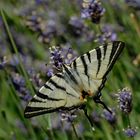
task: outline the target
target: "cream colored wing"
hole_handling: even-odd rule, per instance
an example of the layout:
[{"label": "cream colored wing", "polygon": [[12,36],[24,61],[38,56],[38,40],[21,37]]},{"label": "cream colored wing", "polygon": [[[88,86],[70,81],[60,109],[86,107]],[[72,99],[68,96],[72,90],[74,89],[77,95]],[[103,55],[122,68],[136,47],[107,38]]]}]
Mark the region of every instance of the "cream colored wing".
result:
[{"label": "cream colored wing", "polygon": [[70,66],[79,76],[86,87],[86,90],[90,89],[93,92],[100,92],[100,91],[103,87],[106,80],[106,76],[110,70],[111,70],[117,59],[122,51],[124,47],[124,43],[120,41],[115,41],[112,43],[104,44],[104,45],[90,51],[74,60],[71,64]]},{"label": "cream colored wing", "polygon": [[46,83],[38,92],[32,99],[27,106],[25,110],[24,115],[27,119],[28,118],[39,115],[52,112],[57,111],[60,109],[65,110],[70,110],[81,105],[82,103],[79,98],[80,94],[75,91],[70,85],[68,85],[64,78],[63,74],[59,73],[54,76],[48,81]]}]

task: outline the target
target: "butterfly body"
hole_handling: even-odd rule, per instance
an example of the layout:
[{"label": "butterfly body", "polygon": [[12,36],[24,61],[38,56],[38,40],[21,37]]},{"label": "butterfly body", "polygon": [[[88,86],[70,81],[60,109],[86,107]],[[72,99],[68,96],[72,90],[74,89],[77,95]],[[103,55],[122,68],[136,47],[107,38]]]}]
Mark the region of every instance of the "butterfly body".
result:
[{"label": "butterfly body", "polygon": [[67,111],[77,108],[79,108],[85,104],[87,97],[91,97],[93,98],[98,95],[104,86],[105,83],[107,78],[107,75],[112,68],[124,47],[124,43],[120,41],[116,41],[108,44],[104,44],[104,45],[90,51],[79,57],[72,62],[69,66],[64,64],[62,66],[62,73],[58,73],[51,77],[32,99],[27,106],[25,110],[25,114],[24,114],[27,118],[39,115],[56,111],[61,110],[69,110]]}]

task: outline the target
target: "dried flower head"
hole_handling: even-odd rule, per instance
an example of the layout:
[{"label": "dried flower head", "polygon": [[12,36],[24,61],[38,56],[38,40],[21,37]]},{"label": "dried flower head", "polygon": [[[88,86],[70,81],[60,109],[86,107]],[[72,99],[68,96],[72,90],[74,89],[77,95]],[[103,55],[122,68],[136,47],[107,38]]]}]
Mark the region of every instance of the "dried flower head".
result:
[{"label": "dried flower head", "polygon": [[95,22],[97,25],[100,21],[100,20],[103,15],[105,11],[105,10],[101,5],[101,3],[97,0],[83,0],[83,7],[81,15],[83,18],[90,18],[94,24]]},{"label": "dried flower head", "polygon": [[123,130],[125,135],[129,137],[134,137],[137,133],[137,128],[133,128],[129,127],[128,128]]},{"label": "dried flower head", "polygon": [[77,36],[81,36],[85,28],[85,26],[82,20],[79,18],[75,16],[72,16],[69,21],[70,29],[70,30],[73,34],[73,35]]},{"label": "dried flower head", "polygon": [[118,95],[117,93],[119,103],[119,107],[121,111],[127,114],[131,112],[132,108],[132,94],[130,90],[131,89],[125,88],[124,88],[120,91],[119,91]]}]

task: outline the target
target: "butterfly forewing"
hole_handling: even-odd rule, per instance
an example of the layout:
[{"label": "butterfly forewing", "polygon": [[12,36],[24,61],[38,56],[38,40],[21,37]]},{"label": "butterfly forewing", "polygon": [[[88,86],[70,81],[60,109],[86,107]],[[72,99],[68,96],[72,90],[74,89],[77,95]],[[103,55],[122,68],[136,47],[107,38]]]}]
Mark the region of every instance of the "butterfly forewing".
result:
[{"label": "butterfly forewing", "polygon": [[[106,80],[106,76],[108,73],[112,68],[115,62],[119,56],[124,47],[124,43],[120,41],[115,41],[112,43],[104,44],[104,45],[90,51],[86,53],[82,56],[79,57],[72,62],[71,67],[71,68],[75,70],[78,75],[80,75],[81,79],[85,84],[87,88],[86,90],[90,90],[94,93],[100,92],[100,91],[103,87]],[[91,82],[92,84],[92,85],[90,84]],[[84,76],[81,75],[83,74]],[[87,84],[88,82],[88,86]]]}]

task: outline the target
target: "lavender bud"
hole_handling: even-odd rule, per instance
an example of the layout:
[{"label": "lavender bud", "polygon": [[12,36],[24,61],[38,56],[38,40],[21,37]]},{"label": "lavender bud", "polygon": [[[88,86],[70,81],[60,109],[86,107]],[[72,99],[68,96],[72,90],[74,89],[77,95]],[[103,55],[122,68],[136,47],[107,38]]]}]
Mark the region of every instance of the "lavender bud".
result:
[{"label": "lavender bud", "polygon": [[134,137],[137,133],[137,129],[135,128],[136,129],[129,127],[128,128],[123,130],[125,135],[129,137]]},{"label": "lavender bud", "polygon": [[54,75],[52,67],[51,69],[50,67],[47,71],[47,76],[50,77]]}]

